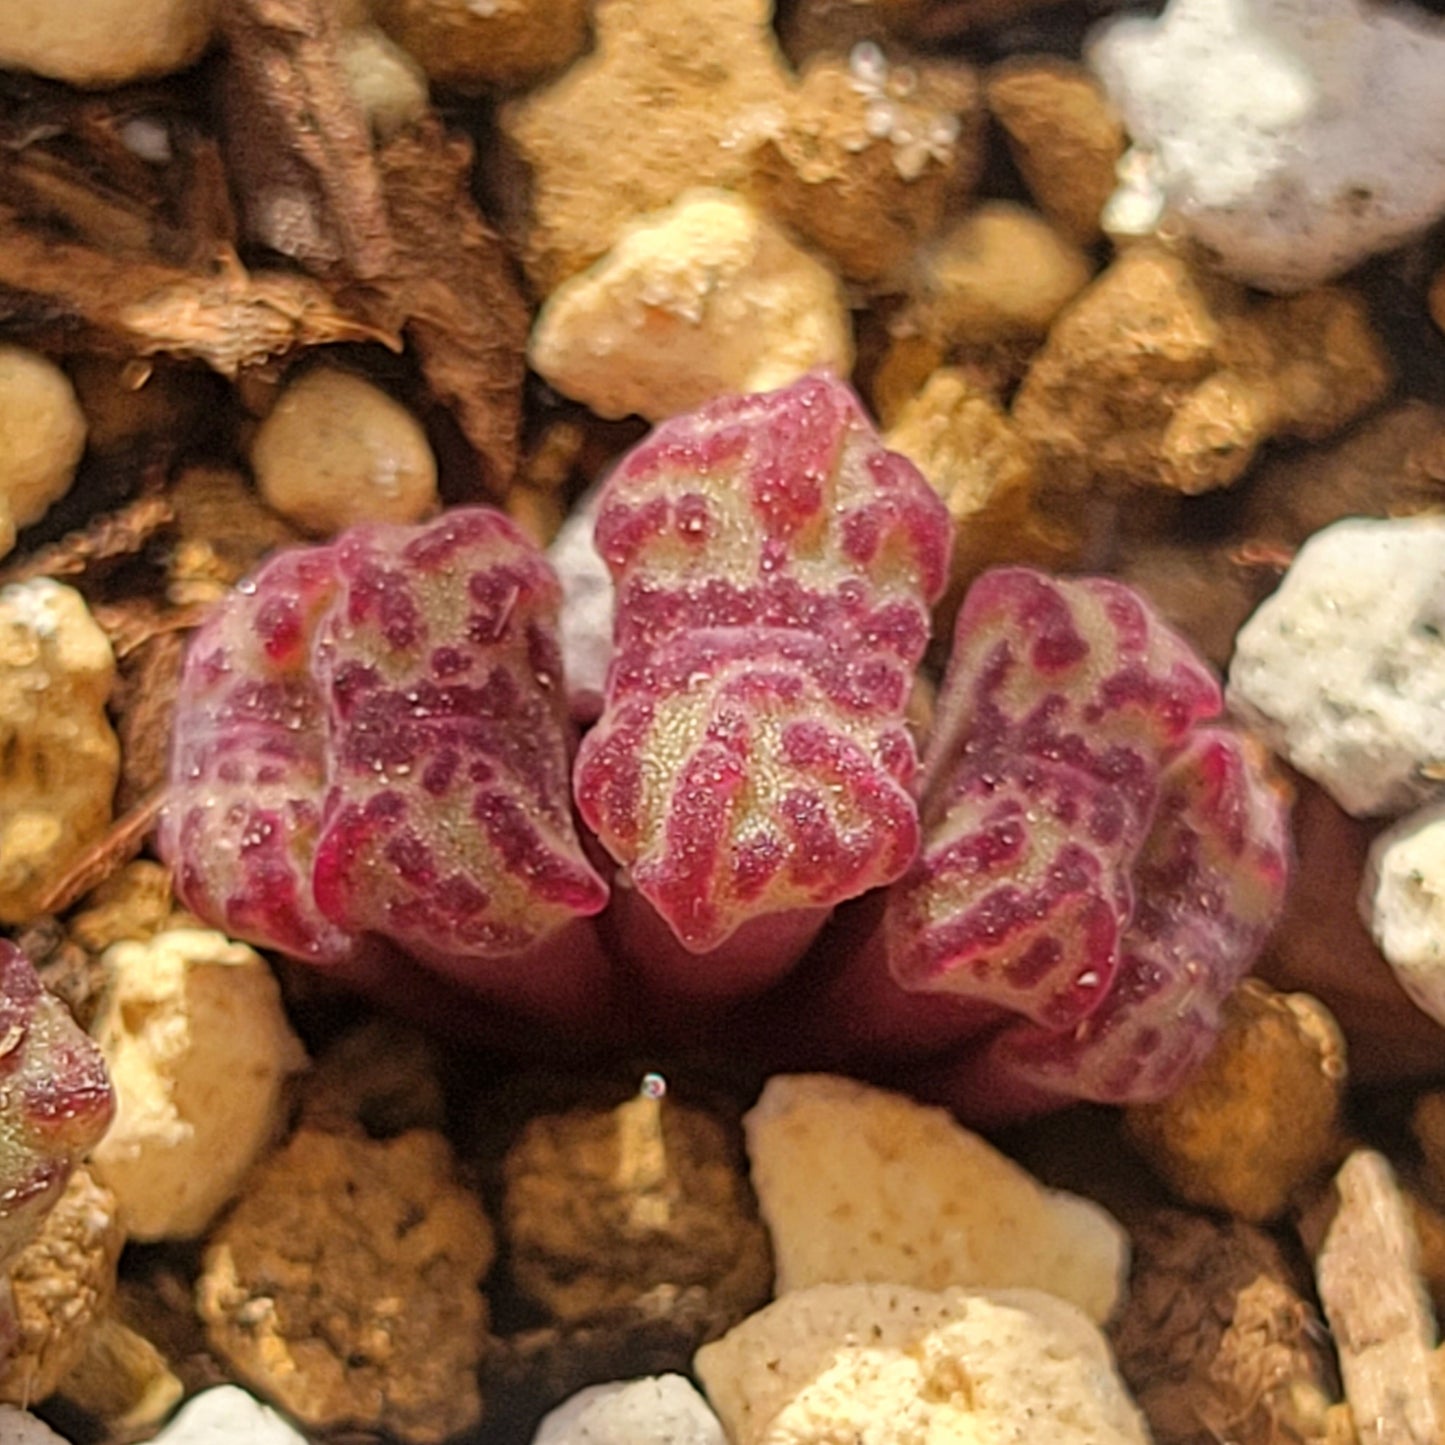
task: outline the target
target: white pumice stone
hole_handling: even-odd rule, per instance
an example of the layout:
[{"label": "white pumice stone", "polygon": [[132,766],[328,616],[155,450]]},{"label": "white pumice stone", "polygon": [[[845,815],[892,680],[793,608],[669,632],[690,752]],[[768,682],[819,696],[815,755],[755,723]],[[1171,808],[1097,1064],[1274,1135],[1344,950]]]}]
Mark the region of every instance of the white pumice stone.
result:
[{"label": "white pumice stone", "polygon": [[562,585],[563,601],[559,624],[559,640],[572,715],[578,722],[592,722],[600,715],[607,670],[612,656],[615,603],[610,571],[593,542],[598,500],[601,487],[595,487],[567,517],[548,549],[548,557]]},{"label": "white pumice stone", "polygon": [[1437,1021],[1445,1025],[1445,804],[1438,804],[1411,815],[1378,838],[1372,847],[1360,899],[1362,916],[1405,991],[1419,1007]]},{"label": "white pumice stone", "polygon": [[531,1445],[728,1445],[719,1420],[693,1385],[682,1375],[670,1374],[592,1386],[577,1393],[546,1415],[539,1425]]},{"label": "white pumice stone", "polygon": [[1420,516],[1394,519],[1346,519],[1316,534],[1301,548],[1278,589],[1260,606],[1237,635],[1227,690],[1229,705],[1296,769],[1320,783],[1344,809],[1357,816],[1396,816],[1445,793],[1445,517]]},{"label": "white pumice stone", "polygon": [[943,1445],[1149,1445],[1149,1431],[1116,1371],[1105,1336],[1079,1309],[1052,1295],[1032,1289],[930,1292],[891,1284],[822,1285],[787,1293],[696,1353],[694,1370],[734,1445]]},{"label": "white pumice stone", "polygon": [[609,253],[584,272],[562,283],[542,304],[528,344],[528,362],[555,389],[610,419],[635,413],[655,422],[729,393],[767,391],[788,384],[816,367],[829,367],[846,376],[854,363],[851,318],[839,278],[748,201],[727,191],[701,188],[688,191],[668,208],[641,216],[624,230]]},{"label": "white pumice stone", "polygon": [[1128,1269],[1128,1237],[1120,1225],[1097,1203],[1050,1189],[945,1112],[900,1095],[836,1075],[773,1075],[743,1122],[751,1177],[772,1242],[778,1295],[820,1284],[865,1282],[937,1290],[952,1286],[1037,1288],[1069,1301],[1098,1323],[1108,1318],[1121,1296]]},{"label": "white pumice stone", "polygon": [[1173,0],[1159,19],[1128,17],[1106,24],[1087,52],[1135,143],[1120,167],[1121,186],[1104,213],[1107,228],[1144,233],[1168,217],[1216,254],[1222,269],[1245,282],[1275,291],[1295,291],[1316,285],[1426,229],[1445,208],[1445,26],[1414,4],[1377,4],[1356,0]]},{"label": "white pumice stone", "polygon": [[307,1445],[306,1438],[280,1415],[257,1400],[244,1390],[234,1386],[220,1386],[194,1396],[153,1439],[153,1445]]},{"label": "white pumice stone", "polygon": [[7,1405],[0,1404],[0,1445],[69,1445],[65,1438],[54,1432],[45,1423],[26,1411]]}]

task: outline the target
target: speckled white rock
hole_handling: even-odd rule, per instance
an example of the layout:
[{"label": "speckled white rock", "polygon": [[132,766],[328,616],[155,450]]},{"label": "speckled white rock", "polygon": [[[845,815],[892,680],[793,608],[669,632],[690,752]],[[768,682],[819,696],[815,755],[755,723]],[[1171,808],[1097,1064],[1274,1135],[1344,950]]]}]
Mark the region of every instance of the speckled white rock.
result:
[{"label": "speckled white rock", "polygon": [[667,1375],[603,1384],[584,1389],[548,1413],[540,1423],[531,1445],[728,1445],[720,1421],[690,1382],[680,1374]]},{"label": "speckled white rock", "polygon": [[1443,791],[1435,770],[1445,763],[1445,517],[1418,516],[1394,519],[1346,519],[1313,535],[1300,550],[1280,585],[1238,632],[1228,680],[1228,704],[1295,768],[1319,782],[1344,809],[1357,816],[1397,816]]},{"label": "speckled white rock", "polygon": [[1438,804],[1413,814],[1379,837],[1373,845],[1360,896],[1361,914],[1405,991],[1422,1010],[1445,1025],[1445,804]]},{"label": "speckled white rock", "polygon": [[953,1286],[1038,1288],[1070,1301],[1099,1323],[1107,1319],[1119,1299],[1128,1269],[1128,1235],[1106,1210],[1089,1200],[1047,1188],[980,1137],[961,1127],[946,1111],[849,1079],[828,1075],[776,1075],[743,1120],[752,1181],[773,1243],[777,1293],[825,1283],[878,1282],[935,1290]]},{"label": "speckled white rock", "polygon": [[1128,17],[1109,23],[1089,49],[1089,59],[1122,115],[1135,147],[1121,165],[1121,187],[1105,210],[1106,228],[1145,233],[1166,213],[1218,255],[1222,269],[1248,283],[1278,291],[1305,290],[1426,229],[1445,207],[1445,25],[1412,4],[1371,4],[1363,0],[1173,0],[1160,19]]},{"label": "speckled white rock", "polygon": [[237,1386],[220,1386],[194,1396],[153,1439],[152,1445],[307,1445],[306,1438],[280,1415]]},{"label": "speckled white rock", "polygon": [[655,422],[724,394],[765,391],[787,385],[814,367],[829,366],[846,376],[854,359],[850,318],[838,278],[747,202],[725,191],[699,189],[688,192],[673,205],[637,220],[595,266],[561,284],[544,303],[529,342],[529,362],[552,386],[607,418],[638,414]]},{"label": "speckled white rock", "polygon": [[594,487],[569,514],[548,549],[548,557],[561,582],[563,597],[558,630],[571,714],[577,722],[586,724],[596,720],[601,713],[606,674],[613,650],[615,595],[610,573],[594,542],[597,501],[601,494],[601,486]]},{"label": "speckled white rock", "polygon": [[0,1445],[69,1445],[65,1438],[52,1431],[46,1424],[27,1412],[8,1405],[0,1405]]},{"label": "speckled white rock", "polygon": [[1148,1445],[1148,1432],[1115,1370],[1104,1335],[1073,1305],[1035,1290],[928,1292],[890,1285],[823,1285],[783,1296],[698,1352],[694,1368],[733,1445],[836,1445],[843,1441],[880,1445],[924,1445],[928,1442],[970,1442],[985,1445]]},{"label": "speckled white rock", "polygon": [[209,929],[169,929],[145,941],[116,943],[103,957],[111,981],[91,1029],[106,1059],[118,1100],[115,1122],[90,1159],[93,1172],[115,1195],[130,1237],[144,1241],[198,1237],[237,1191],[246,1172],[275,1138],[283,1122],[285,1080],[306,1064],[305,1050],[289,1026],[271,967],[253,950]]}]

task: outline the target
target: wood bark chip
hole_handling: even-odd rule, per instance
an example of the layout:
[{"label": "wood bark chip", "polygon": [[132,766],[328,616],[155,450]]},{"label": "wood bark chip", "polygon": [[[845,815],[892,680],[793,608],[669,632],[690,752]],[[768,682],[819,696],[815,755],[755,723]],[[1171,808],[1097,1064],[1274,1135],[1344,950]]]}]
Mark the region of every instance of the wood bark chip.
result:
[{"label": "wood bark chip", "polygon": [[414,345],[425,377],[437,398],[452,409],[461,428],[482,462],[488,490],[499,496],[506,494],[517,468],[529,311],[502,241],[481,216],[468,191],[473,155],[469,141],[447,133],[433,116],[389,142],[378,158],[397,243],[398,269],[393,284],[398,299],[407,307],[406,337]]},{"label": "wood bark chip", "polygon": [[[162,354],[204,362],[227,378],[300,348],[372,340],[398,350],[409,341],[435,398],[453,412],[489,492],[504,497],[517,465],[529,311],[502,241],[483,219],[470,193],[473,149],[431,115],[376,154],[366,118],[348,86],[340,55],[341,30],[335,7],[324,0],[238,0],[219,8],[228,55],[223,70],[225,130],[220,146],[191,116],[120,99],[72,101],[0,89],[0,322],[52,350],[85,348],[132,358]],[[242,204],[240,238],[279,253],[310,274],[243,266],[227,181]],[[155,129],[154,144],[169,157],[154,175],[122,141],[123,127],[136,120]]]},{"label": "wood bark chip", "polygon": [[198,270],[115,256],[97,247],[56,240],[26,225],[11,212],[0,209],[0,327],[12,323],[56,344],[81,336],[98,350],[125,356],[165,355],[202,361],[227,378],[298,347],[368,339],[396,344],[389,335],[340,308],[325,287],[305,277],[277,271],[248,272],[232,254],[223,254],[211,270]]},{"label": "wood bark chip", "polygon": [[127,598],[115,604],[97,603],[91,606],[92,616],[110,640],[117,661],[123,663],[153,641],[188,632],[198,626],[208,609],[206,603],[172,607],[162,606],[146,598]]},{"label": "wood bark chip", "polygon": [[0,587],[40,577],[59,578],[81,578],[103,564],[138,555],[146,545],[174,520],[174,511],[169,498],[152,489],[118,510],[94,517],[84,528],[70,533],[53,544],[25,554],[0,569]]},{"label": "wood bark chip", "polygon": [[222,9],[229,52],[227,79],[227,150],[232,174],[247,199],[244,220],[250,238],[286,255],[332,286],[384,334],[403,330],[437,399],[449,408],[477,455],[488,491],[504,496],[516,469],[529,312],[500,239],[483,219],[470,194],[473,148],[430,115],[374,154],[366,118],[346,85],[338,50],[341,33],[333,7],[324,0],[238,0]]},{"label": "wood bark chip", "polygon": [[383,281],[393,270],[393,243],[367,121],[347,85],[339,51],[341,29],[336,7],[325,0],[231,0],[218,9],[228,53],[223,87],[230,173],[244,200],[243,221],[249,238],[297,261],[310,272],[366,285]]},{"label": "wood bark chip", "polygon": [[31,220],[57,227],[70,239],[171,264],[199,267],[220,247],[235,244],[237,231],[224,164],[215,138],[205,133],[194,105],[165,86],[141,86],[93,95],[41,84],[15,73],[0,73],[0,192]]},{"label": "wood bark chip", "polygon": [[37,906],[40,914],[63,913],[138,856],[146,842],[165,802],[165,788],[158,788],[115,821],[105,834],[82,853],[51,886]]},{"label": "wood bark chip", "polygon": [[[186,630],[198,623],[201,609],[176,609],[169,614],[170,627],[165,616],[156,617],[150,637],[138,642],[124,632],[111,632],[106,615],[97,615],[97,622],[110,633],[118,659],[122,660],[121,678],[111,704],[122,749],[121,775],[116,794],[116,809],[131,809],[165,788],[169,763],[171,728],[178,681],[187,641]],[[146,619],[135,619],[144,629]]]},{"label": "wood bark chip", "polygon": [[1435,1323],[1418,1266],[1418,1245],[1405,1200],[1383,1155],[1360,1149],[1349,1157],[1335,1178],[1332,1217],[1325,1228],[1315,1265],[1319,1297],[1336,1342],[1345,1393],[1361,1445],[1438,1445],[1442,1438],[1441,1410],[1435,1392]]}]

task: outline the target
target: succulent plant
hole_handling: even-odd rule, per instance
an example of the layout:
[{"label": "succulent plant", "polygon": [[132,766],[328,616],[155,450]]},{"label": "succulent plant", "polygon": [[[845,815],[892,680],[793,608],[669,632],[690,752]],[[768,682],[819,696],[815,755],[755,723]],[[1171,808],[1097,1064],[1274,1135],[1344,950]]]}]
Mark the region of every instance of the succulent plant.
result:
[{"label": "succulent plant", "polygon": [[[73,1019],[64,1004],[45,990],[28,959],[11,941],[0,939],[0,1271],[29,1242],[60,1195],[76,1163],[104,1134],[114,1111],[113,1093],[100,1052]],[[10,1314],[8,1285],[0,1272],[0,1357],[14,1342],[14,1322]]]},{"label": "succulent plant", "polygon": [[1018,1109],[1054,1096],[1120,1101],[1160,1097],[1209,1049],[1220,1002],[1253,962],[1282,906],[1289,852],[1286,806],[1264,772],[1262,753],[1217,718],[1223,707],[1218,684],[1203,663],[1131,588],[1104,578],[1057,579],[1023,568],[985,573],[965,598],[924,764],[924,844],[912,869],[889,893],[883,931],[888,973],[899,991],[933,996],[942,1010],[956,1007],[960,1035],[987,1034],[944,1072],[972,1112]]},{"label": "succulent plant", "polygon": [[605,905],[608,888],[580,851],[568,793],[568,736],[555,635],[559,588],[545,560],[499,512],[463,507],[421,526],[360,526],[325,544],[280,553],[224,601],[197,633],[187,656],[177,703],[169,801],[161,832],[161,850],[175,867],[178,897],[199,916],[235,937],[314,962],[341,963],[367,938],[383,937],[415,957],[489,979],[488,962],[519,958]]},{"label": "succulent plant", "polygon": [[[942,503],[910,462],[882,447],[851,390],[818,373],[773,394],[725,398],[660,426],[617,466],[597,501],[596,544],[616,583],[616,628],[601,717],[583,739],[571,774],[578,812],[619,866],[606,915],[584,940],[572,925],[601,913],[610,896],[574,831],[568,787],[569,724],[555,626],[561,587],[544,558],[496,511],[458,508],[421,527],[366,526],[275,557],[219,608],[194,639],[182,677],[163,842],[183,903],[232,936],[341,969],[359,985],[396,997],[417,993],[417,962],[476,992],[577,1021],[595,1038],[655,1042],[728,1004],[783,1046],[775,1062],[902,1066],[971,1115],[1025,1111],[1070,1099],[1137,1100],[1165,1094],[1210,1046],[1222,1000],[1256,956],[1282,903],[1288,858],[1285,807],[1248,740],[1221,722],[1222,692],[1206,664],[1123,583],[1010,568],[984,574],[965,598],[921,769],[904,712],[948,570],[951,525]],[[866,896],[801,967],[797,964],[838,904]],[[365,951],[380,938],[414,961]]]},{"label": "succulent plant", "polygon": [[919,832],[912,790],[917,760],[903,712],[930,631],[929,609],[947,578],[951,525],[942,503],[910,462],[882,447],[851,390],[821,372],[773,394],[725,398],[661,425],[616,467],[599,501],[595,541],[617,584],[615,644],[601,719],[583,741],[574,774],[579,812],[686,953],[712,956],[749,924],[746,968],[719,967],[721,993],[783,971],[838,902],[887,883],[909,867]]}]

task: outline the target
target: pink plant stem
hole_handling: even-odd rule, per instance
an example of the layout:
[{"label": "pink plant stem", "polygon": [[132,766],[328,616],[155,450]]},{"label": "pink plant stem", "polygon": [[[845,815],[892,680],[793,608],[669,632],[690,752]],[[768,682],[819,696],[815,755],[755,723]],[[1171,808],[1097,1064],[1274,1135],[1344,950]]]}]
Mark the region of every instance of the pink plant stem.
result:
[{"label": "pink plant stem", "polygon": [[529,962],[536,965],[534,981],[519,987],[519,980],[532,976],[509,959],[490,991],[471,969],[438,969],[419,962],[383,939],[367,938],[342,962],[324,970],[339,985],[374,1002],[379,1007],[445,1039],[509,1059],[581,1059],[597,1057],[642,1040],[643,1031],[624,979],[604,951],[592,920],[579,920],[544,945]]},{"label": "pink plant stem", "polygon": [[431,971],[476,994],[507,1003],[523,1014],[572,1035],[610,1034],[620,1027],[626,1011],[618,974],[594,918],[578,918],[521,952],[493,960],[455,959],[440,955],[425,960]]},{"label": "pink plant stem", "polygon": [[752,919],[740,925],[724,942],[702,954],[689,950],[678,939],[671,926],[637,889],[617,885],[600,925],[614,956],[624,960],[641,987],[648,991],[650,1006],[658,1013],[678,1004],[704,1004],[759,993],[778,981],[805,952],[827,922],[831,912],[828,907],[800,908]]},{"label": "pink plant stem", "polygon": [[1009,1015],[985,1003],[906,990],[895,981],[888,967],[885,920],[886,890],[841,906],[788,983],[762,1006],[755,1031],[776,1043],[769,1046],[769,1054],[785,1060],[790,1053],[809,1060],[809,1067],[866,1068],[893,1061],[914,1061],[976,1037]]}]

